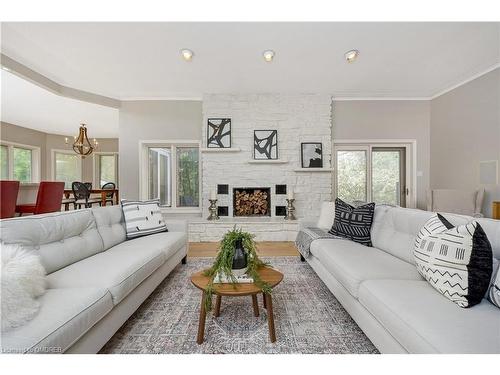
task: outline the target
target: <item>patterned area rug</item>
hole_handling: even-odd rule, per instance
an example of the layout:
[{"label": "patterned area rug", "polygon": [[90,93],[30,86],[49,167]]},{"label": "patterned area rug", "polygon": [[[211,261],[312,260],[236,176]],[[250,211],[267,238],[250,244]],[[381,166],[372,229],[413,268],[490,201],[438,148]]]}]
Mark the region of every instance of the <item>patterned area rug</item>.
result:
[{"label": "patterned area rug", "polygon": [[180,265],[169,275],[101,350],[101,353],[165,353],[178,354],[207,353],[222,354],[229,353],[246,354],[273,353],[277,354],[294,353],[377,353],[376,349],[308,264],[300,261],[298,257],[272,257],[262,258],[284,274],[284,280],[273,290],[273,301],[277,339],[274,344],[269,343],[266,311],[262,306],[262,299],[259,295],[260,317],[254,317],[251,297],[222,297],[221,316],[215,319],[211,313],[207,317],[204,342],[201,346],[196,343],[201,292],[190,283],[190,275],[211,265],[213,258],[189,258],[187,265]]}]

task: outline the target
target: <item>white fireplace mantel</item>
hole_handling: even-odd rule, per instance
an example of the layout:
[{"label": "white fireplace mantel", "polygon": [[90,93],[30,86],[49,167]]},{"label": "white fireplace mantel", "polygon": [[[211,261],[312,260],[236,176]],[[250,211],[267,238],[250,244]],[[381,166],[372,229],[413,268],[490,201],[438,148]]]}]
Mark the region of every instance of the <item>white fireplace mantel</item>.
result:
[{"label": "white fireplace mantel", "polygon": [[251,164],[284,164],[288,163],[288,161],[281,159],[271,159],[257,160],[253,159],[255,160],[250,160],[246,163]]},{"label": "white fireplace mantel", "polygon": [[232,148],[202,148],[201,151],[203,153],[227,153],[240,152],[241,150],[240,148],[236,147]]}]

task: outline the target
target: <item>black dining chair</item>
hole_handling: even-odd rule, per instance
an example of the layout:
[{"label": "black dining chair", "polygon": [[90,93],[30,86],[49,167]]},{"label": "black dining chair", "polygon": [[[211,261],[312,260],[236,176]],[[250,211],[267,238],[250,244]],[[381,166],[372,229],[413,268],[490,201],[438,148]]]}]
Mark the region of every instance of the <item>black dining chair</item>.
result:
[{"label": "black dining chair", "polygon": [[74,205],[79,207],[80,209],[83,204],[86,209],[97,203],[101,207],[101,199],[90,199],[90,190],[86,183],[76,181],[72,183],[72,189],[75,201]]},{"label": "black dining chair", "polygon": [[[98,199],[101,199],[101,194],[92,194],[93,185],[92,182],[84,182],[85,186],[87,187],[90,192],[90,198],[88,198],[94,200]],[[102,199],[101,202],[102,204]]]},{"label": "black dining chair", "polygon": [[102,187],[103,190],[112,190],[112,191],[106,193],[105,201],[107,205],[108,202],[110,202],[112,206],[114,203],[114,196],[116,187],[115,183],[111,182],[107,182],[109,183],[105,183]]}]

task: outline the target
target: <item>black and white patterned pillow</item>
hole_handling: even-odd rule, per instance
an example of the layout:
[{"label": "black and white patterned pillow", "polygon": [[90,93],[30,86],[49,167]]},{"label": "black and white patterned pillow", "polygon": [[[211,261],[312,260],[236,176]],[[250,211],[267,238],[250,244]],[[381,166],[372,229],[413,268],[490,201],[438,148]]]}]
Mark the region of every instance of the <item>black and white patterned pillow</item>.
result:
[{"label": "black and white patterned pillow", "polygon": [[370,203],[355,207],[350,205],[338,198],[335,201],[335,216],[333,225],[329,232],[331,234],[349,239],[355,242],[371,247],[372,245],[370,232],[373,220],[375,203]]},{"label": "black and white patterned pillow", "polygon": [[422,227],[415,241],[414,254],[417,270],[433,287],[446,297],[461,307],[470,307],[480,303],[488,289],[492,272],[492,250],[491,245],[482,227],[475,221],[455,227],[440,214],[436,214]]},{"label": "black and white patterned pillow", "polygon": [[154,200],[142,201],[132,201],[122,200],[121,204],[125,220],[126,228],[126,235],[127,239],[131,239],[147,235],[168,231],[167,227],[160,210],[159,204],[160,202],[158,198]]}]

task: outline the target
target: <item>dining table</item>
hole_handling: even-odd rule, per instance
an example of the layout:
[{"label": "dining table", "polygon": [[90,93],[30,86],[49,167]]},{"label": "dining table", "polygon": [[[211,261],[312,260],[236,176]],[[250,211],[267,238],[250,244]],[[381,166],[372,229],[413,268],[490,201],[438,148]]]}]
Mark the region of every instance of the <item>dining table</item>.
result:
[{"label": "dining table", "polygon": [[[100,194],[101,196],[101,204],[102,206],[106,206],[106,197],[108,193],[114,192],[113,199],[114,197],[115,204],[119,205],[119,190],[117,189],[91,189],[90,192],[92,194]],[[64,195],[65,199],[69,199],[71,195],[74,192],[70,189],[65,189],[64,191]]]}]

